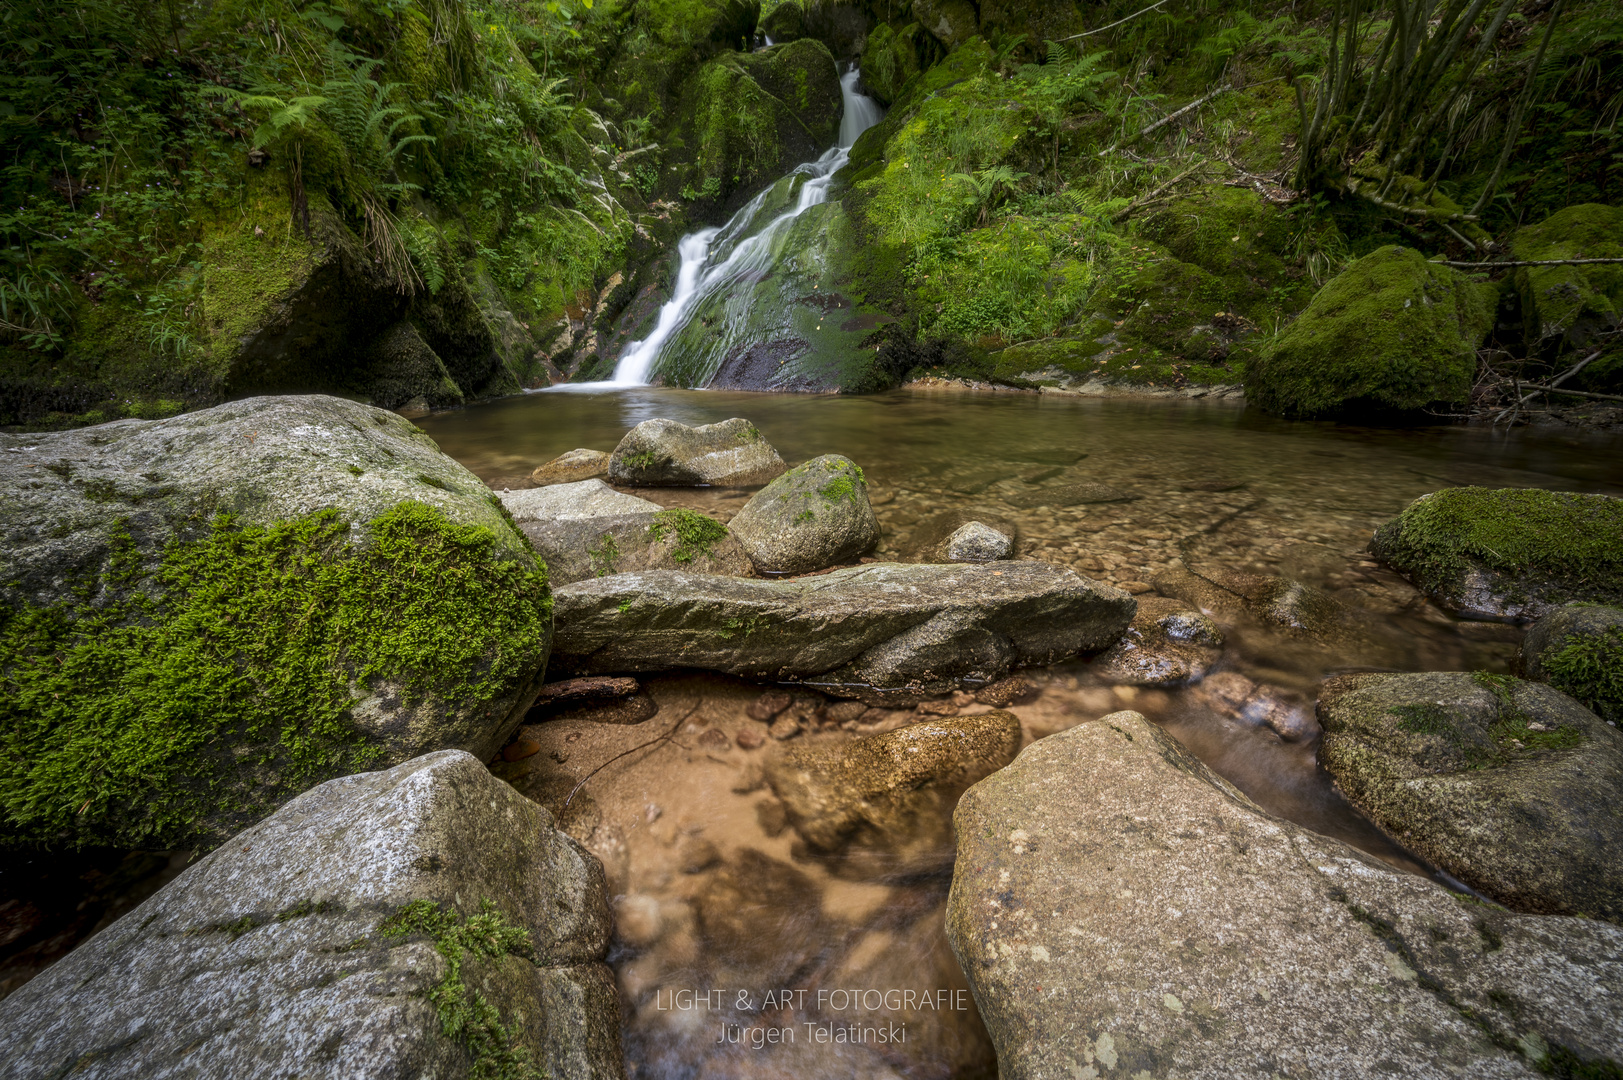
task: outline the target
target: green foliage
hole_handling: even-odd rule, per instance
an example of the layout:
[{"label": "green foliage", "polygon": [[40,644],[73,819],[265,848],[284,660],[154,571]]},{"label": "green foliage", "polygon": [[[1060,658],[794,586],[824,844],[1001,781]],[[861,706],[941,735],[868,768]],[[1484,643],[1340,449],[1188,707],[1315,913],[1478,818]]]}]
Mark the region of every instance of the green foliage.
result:
[{"label": "green foliage", "polygon": [[[496,538],[483,527],[453,525],[426,504],[403,503],[371,522],[369,543],[354,545],[347,520],[326,510],[269,527],[243,527],[221,516],[200,539],[175,542],[150,566],[126,533],[117,534],[108,567],[82,593],[88,599],[47,607],[0,606],[0,805],[8,841],[184,847],[214,814],[248,822],[313,783],[368,767],[381,751],[355,728],[350,710],[369,687],[392,683],[408,703],[433,698],[464,707],[487,703],[534,664],[549,634],[551,605],[544,572],[497,555]],[[225,778],[241,776],[246,787],[233,794]]]},{"label": "green foliage", "polygon": [[1623,626],[1610,626],[1600,634],[1575,636],[1540,660],[1550,685],[1576,699],[1600,715],[1615,722],[1623,719]]},{"label": "green foliage", "polygon": [[598,546],[594,548],[588,547],[587,551],[595,576],[600,578],[615,573],[615,564],[621,554],[616,541],[611,533],[605,532],[600,537]]},{"label": "green foliage", "polygon": [[510,956],[533,960],[533,947],[528,930],[512,924],[488,897],[481,900],[479,914],[465,918],[426,899],[415,900],[381,923],[377,932],[387,940],[419,933],[431,938],[446,963],[446,974],[427,994],[440,1016],[442,1034],[464,1045],[474,1059],[468,1075],[476,1080],[542,1080],[547,1074],[538,1067],[530,1050],[517,1044],[517,1030],[503,1022],[498,1010],[476,989],[470,988],[464,978],[464,964],[472,962],[499,962]]},{"label": "green foliage", "polygon": [[658,512],[648,529],[648,537],[657,544],[674,540],[675,546],[672,557],[676,563],[686,564],[701,556],[710,558],[715,545],[729,535],[726,526],[710,517],[687,509],[671,509]]}]

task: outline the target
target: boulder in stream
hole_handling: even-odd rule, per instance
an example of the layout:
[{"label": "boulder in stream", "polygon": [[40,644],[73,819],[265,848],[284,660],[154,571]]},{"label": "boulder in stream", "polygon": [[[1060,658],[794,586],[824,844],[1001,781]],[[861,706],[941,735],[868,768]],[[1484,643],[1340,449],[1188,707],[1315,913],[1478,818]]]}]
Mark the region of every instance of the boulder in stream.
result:
[{"label": "boulder in stream", "polygon": [[1594,604],[1567,604],[1543,618],[1527,634],[1522,647],[1522,664],[1527,678],[1545,682],[1582,703],[1612,724],[1623,723],[1623,608]]},{"label": "boulder in stream", "polygon": [[401,416],[331,396],[254,397],[158,421],[127,420],[55,434],[0,435],[0,804],[0,843],[167,848],[213,846],[310,786],[337,775],[394,764],[433,750],[458,747],[485,759],[505,742],[541,683],[552,629],[546,574],[489,489]]},{"label": "boulder in stream", "polygon": [[765,484],[787,469],[780,456],[753,424],[743,418],[736,418],[694,428],[666,418],[643,421],[624,436],[610,457],[609,476],[614,483],[636,486],[723,486],[744,487]]},{"label": "boulder in stream", "polygon": [[594,480],[502,493],[501,500],[546,566],[554,586],[635,570],[682,568],[701,573],[748,575],[751,571],[750,559],[724,524],[698,512],[681,508],[665,510],[655,503],[614,490],[600,480]]},{"label": "boulder in stream", "polygon": [[823,455],[787,471],[754,495],[728,524],[729,531],[742,545],[756,569],[764,573],[798,574],[850,561],[874,547],[881,533],[869,500],[865,475],[858,465],[841,455]]},{"label": "boulder in stream", "polygon": [[995,711],[977,715],[928,721],[839,744],[820,743],[781,750],[765,765],[766,780],[783,804],[789,821],[813,851],[823,854],[843,853],[842,870],[867,876],[904,877],[945,869],[952,861],[951,811],[964,789],[1012,761],[1021,746],[1021,723],[1011,712]]},{"label": "boulder in stream", "polygon": [[574,449],[539,466],[532,473],[530,478],[535,484],[544,486],[577,482],[607,476],[611,455],[605,452],[587,449]]},{"label": "boulder in stream", "polygon": [[462,1077],[546,1075],[563,1080],[609,1080],[623,1076],[614,976],[603,961],[611,932],[601,863],[555,827],[550,814],[498,780],[466,752],[441,751],[381,771],[348,776],[316,786],[187,869],[159,892],[0,1003],[0,1036],[7,1047],[0,1078],[22,1080],[72,1074],[93,1080],[204,1075],[250,1080],[295,1076]]},{"label": "boulder in stream", "polygon": [[1017,666],[1050,663],[1107,646],[1125,630],[1137,606],[1128,594],[1048,563],[1021,562],[984,565],[872,564],[799,579],[764,581],[661,571],[622,574],[570,584],[557,591],[555,663],[560,671],[583,674],[701,668],[766,680],[802,680],[832,694],[880,703],[915,702],[959,687],[993,681]]},{"label": "boulder in stream", "polygon": [[1607,987],[1622,975],[1623,929],[1598,921],[1519,915],[1464,899],[1423,878],[1395,870],[1346,845],[1268,815],[1138,713],[1116,713],[1040,740],[964,794],[956,810],[957,859],[947,918],[948,934],[994,1042],[1002,1080],[1066,1077],[1178,1076],[1191,1080],[1270,1080],[1283,1075],[1355,1080],[1371,1077],[1526,1077],[1588,1065],[1599,1076],[1623,1058],[1623,1008]]},{"label": "boulder in stream", "polygon": [[1469,618],[1532,619],[1572,600],[1623,604],[1623,498],[1536,489],[1494,489],[1462,487],[1443,489],[1421,497],[1375,532],[1370,548],[1379,560],[1407,577],[1443,607]]},{"label": "boulder in stream", "polygon": [[949,562],[988,562],[1006,559],[1013,553],[1013,537],[977,520],[962,525],[948,537],[946,545],[946,557]]},{"label": "boulder in stream", "polygon": [[1341,676],[1322,690],[1316,713],[1325,732],[1318,757],[1348,799],[1404,845],[1478,891],[1516,910],[1623,920],[1623,817],[1616,802],[1623,787],[1623,735],[1573,700],[1547,686],[1506,676],[1448,672]]}]

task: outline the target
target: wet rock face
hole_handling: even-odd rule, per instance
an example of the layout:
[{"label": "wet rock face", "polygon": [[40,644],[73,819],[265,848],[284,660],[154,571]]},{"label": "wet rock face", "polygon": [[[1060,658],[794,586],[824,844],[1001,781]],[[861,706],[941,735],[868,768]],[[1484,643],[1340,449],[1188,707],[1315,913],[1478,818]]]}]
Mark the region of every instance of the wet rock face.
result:
[{"label": "wet rock face", "polygon": [[878,564],[842,569],[826,575],[783,581],[757,581],[662,571],[624,574],[570,584],[557,591],[555,662],[558,671],[583,674],[695,667],[767,680],[802,679],[828,692],[878,703],[909,702],[997,679],[1016,666],[1051,662],[1108,645],[1125,629],[1137,606],[1129,595],[1049,564],[1030,562],[994,566]]},{"label": "wet rock face", "polygon": [[766,483],[784,472],[786,467],[775,450],[748,420],[738,418],[693,428],[664,418],[642,422],[625,435],[611,456],[609,475],[612,482],[637,486],[750,486]]},{"label": "wet rock face", "polygon": [[1316,710],[1325,733],[1319,759],[1349,799],[1403,844],[1486,895],[1519,911],[1599,917],[1623,923],[1623,820],[1615,802],[1623,784],[1623,735],[1573,700],[1548,687],[1508,677],[1451,673],[1344,676],[1327,683]]},{"label": "wet rock face", "polygon": [[[43,1077],[71,1069],[88,1078],[140,1078],[194,1073],[248,1078],[317,1075],[466,1077],[493,1068],[492,1053],[510,1050],[554,1078],[623,1077],[613,976],[603,961],[610,931],[601,864],[553,826],[552,816],[496,779],[469,754],[445,750],[389,769],[342,778],[313,788],[194,865],[147,901],[0,1003],[0,1033],[8,1048],[0,1077]],[[494,1033],[476,1021],[463,1037],[448,1037],[430,992],[448,983],[448,954],[460,957],[462,985],[446,1002],[475,1010],[477,994],[510,1033],[479,1052],[470,1039]]]},{"label": "wet rock face", "polygon": [[1012,552],[1013,542],[1011,537],[979,521],[971,521],[955,530],[948,539],[946,549],[947,560],[953,562],[990,562],[1008,558]]},{"label": "wet rock face", "polygon": [[1212,619],[1180,600],[1161,597],[1139,598],[1137,612],[1125,635],[1095,662],[1095,670],[1104,678],[1117,683],[1146,686],[1179,686],[1201,679],[1222,654],[1223,634]]},{"label": "wet rock face", "polygon": [[964,789],[1013,760],[1021,742],[1020,722],[1012,713],[997,711],[974,716],[927,721],[838,745],[822,744],[784,749],[767,762],[766,780],[786,808],[788,820],[815,852],[845,854],[847,868],[867,875],[898,878],[942,869],[952,862],[951,811]]},{"label": "wet rock face", "polygon": [[1409,578],[1443,607],[1467,617],[1524,620],[1538,617],[1570,601],[1623,604],[1623,498],[1530,489],[1493,489],[1467,487],[1442,489],[1415,500],[1398,517],[1377,529],[1370,550],[1379,560]]},{"label": "wet rock face", "polygon": [[718,522],[686,509],[664,510],[658,504],[614,490],[600,480],[589,480],[501,494],[501,500],[548,569],[551,581],[557,585],[624,572],[657,569],[685,569],[700,573],[750,575],[750,560],[735,538]]},{"label": "wet rock face", "polygon": [[531,474],[531,480],[540,486],[572,483],[597,478],[607,475],[611,455],[605,452],[587,449],[575,449],[537,467]]},{"label": "wet rock face", "polygon": [[869,498],[863,470],[841,455],[823,455],[787,471],[753,496],[729,523],[729,531],[735,536],[756,568],[763,573],[802,573],[853,560],[877,544],[880,532]]},{"label": "wet rock face", "polygon": [[1605,923],[1521,915],[1461,901],[1427,880],[1391,870],[1345,845],[1266,815],[1137,713],[1118,713],[1041,740],[965,794],[955,815],[958,853],[947,929],[997,1049],[1000,1077],[1175,1075],[1197,1080],[1308,1075],[1353,1078],[1374,1075],[1535,1077],[1545,1062],[1623,1060],[1623,1030],[1615,1001],[1592,987],[1617,976],[1623,930]]},{"label": "wet rock face", "polygon": [[1612,724],[1623,723],[1623,608],[1588,604],[1573,604],[1560,608],[1539,621],[1528,633],[1522,647],[1522,662],[1527,678],[1546,683],[1578,700]]},{"label": "wet rock face", "polygon": [[[5,777],[0,839],[136,847],[213,846],[320,780],[453,747],[486,756],[506,741],[542,678],[550,635],[547,585],[533,554],[485,485],[401,416],[341,399],[314,395],[251,398],[159,421],[130,420],[54,434],[0,437],[0,610],[52,612],[51,619],[11,624],[0,671],[38,653],[95,658],[77,677],[38,691],[0,694],[9,761],[30,760],[33,773]],[[95,778],[96,791],[73,791],[90,747],[113,765]],[[413,658],[401,661],[384,634],[407,636],[423,644]],[[441,587],[446,574],[467,584],[452,591]]]}]

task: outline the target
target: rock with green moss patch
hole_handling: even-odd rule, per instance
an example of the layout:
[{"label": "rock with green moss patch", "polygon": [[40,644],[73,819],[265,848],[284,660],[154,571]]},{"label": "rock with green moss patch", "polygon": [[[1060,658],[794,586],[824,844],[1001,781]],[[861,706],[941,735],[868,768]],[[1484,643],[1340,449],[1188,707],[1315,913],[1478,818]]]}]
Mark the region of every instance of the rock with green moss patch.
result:
[{"label": "rock with green moss patch", "polygon": [[694,428],[666,418],[643,421],[624,436],[611,455],[609,474],[611,482],[635,486],[754,486],[766,483],[783,473],[787,466],[751,421],[735,418]]},{"label": "rock with green moss patch", "polygon": [[1488,1076],[1531,1080],[1563,1063],[1572,1075],[1606,1076],[1623,1058],[1623,1025],[1615,996],[1597,991],[1617,975],[1623,928],[1592,921],[1516,914],[1450,893],[1422,876],[1396,870],[1340,842],[1265,813],[1144,716],[1123,711],[1042,739],[965,793],[953,815],[959,845],[945,928],[996,1049],[1002,1080],[1079,1076],[1270,1080],[1281,1076],[1442,1078]]},{"label": "rock with green moss patch", "polygon": [[1300,316],[1247,367],[1246,398],[1267,411],[1294,417],[1342,416],[1375,419],[1394,414],[1413,413],[1432,405],[1464,402],[1476,373],[1476,351],[1493,323],[1494,291],[1445,266],[1429,262],[1415,250],[1389,245],[1357,261],[1323,287]]},{"label": "rock with green moss patch", "polygon": [[1468,617],[1533,619],[1568,601],[1623,603],[1623,500],[1603,496],[1532,489],[1491,489],[1467,487],[1444,489],[1421,497],[1375,533],[1370,549],[1383,562],[1403,574],[1444,607]]},{"label": "rock with green moss patch", "polygon": [[774,753],[765,766],[765,779],[784,805],[789,822],[813,850],[824,855],[840,854],[844,868],[864,876],[904,878],[947,869],[952,861],[951,811],[966,788],[1013,761],[1023,737],[1019,719],[1005,710],[929,721],[839,744],[817,743],[787,747]]},{"label": "rock with green moss patch", "polygon": [[760,21],[758,29],[775,43],[785,43],[802,37],[806,35],[805,12],[800,0],[779,0]]},{"label": "rock with green moss patch", "polygon": [[381,410],[328,397],[253,398],[160,421],[129,421],[49,435],[0,438],[0,771],[0,844],[210,847],[314,783],[447,747],[489,756],[513,730],[542,678],[551,634],[551,604],[545,571],[492,492],[404,418]]},{"label": "rock with green moss patch", "polygon": [[696,572],[747,576],[751,571],[750,559],[724,524],[689,509],[664,509],[656,503],[616,491],[596,479],[502,494],[503,503],[546,566],[553,586],[617,573],[658,569],[684,569]]},{"label": "rock with green moss patch", "polygon": [[[1545,348],[1578,347],[1590,342],[1597,334],[1614,329],[1623,318],[1623,264],[1518,267],[1514,280],[1521,303],[1527,338]],[[1540,224],[1517,230],[1510,247],[1516,260],[1549,260],[1623,257],[1623,208],[1598,204],[1585,204],[1563,208]]]},{"label": "rock with green moss patch", "polygon": [[1348,798],[1401,843],[1480,892],[1518,911],[1585,916],[1623,922],[1623,820],[1615,801],[1623,785],[1623,735],[1576,702],[1549,687],[1505,676],[1453,672],[1346,676],[1332,680],[1321,693],[1317,709],[1324,735],[1318,758]]},{"label": "rock with green moss patch", "polygon": [[862,82],[865,89],[882,104],[889,105],[901,96],[903,87],[920,71],[919,54],[920,50],[919,35],[925,32],[920,24],[912,23],[898,31],[885,22],[878,22],[869,34],[862,54]]},{"label": "rock with green moss patch", "polygon": [[384,770],[336,779],[311,789],[193,865],[159,892],[0,1003],[0,1034],[8,1048],[0,1075],[10,1080],[63,1074],[122,1080],[202,1073],[246,1079],[319,1075],[578,1080],[623,1078],[614,979],[604,960],[611,932],[602,865],[555,826],[550,814],[495,778],[476,757],[444,750]]},{"label": "rock with green moss patch", "polygon": [[554,667],[578,674],[699,668],[769,680],[802,680],[827,693],[879,703],[910,702],[996,680],[1015,667],[1054,662],[1110,645],[1126,627],[1137,605],[1127,593],[1038,561],[994,564],[873,564],[788,580],[755,580],[663,571],[621,574],[560,587]]},{"label": "rock with green moss patch", "polygon": [[913,0],[911,10],[914,19],[946,48],[951,50],[966,42],[978,33],[978,16],[974,6],[967,0]]},{"label": "rock with green moss patch", "polygon": [[851,561],[873,548],[880,536],[879,526],[869,500],[863,469],[841,455],[822,455],[790,470],[754,495],[729,523],[729,529],[744,547],[758,571],[793,575]]},{"label": "rock with green moss patch", "polygon": [[1522,647],[1522,662],[1527,678],[1547,683],[1574,698],[1613,724],[1623,723],[1623,607],[1579,603],[1564,606],[1546,615],[1529,630]]}]

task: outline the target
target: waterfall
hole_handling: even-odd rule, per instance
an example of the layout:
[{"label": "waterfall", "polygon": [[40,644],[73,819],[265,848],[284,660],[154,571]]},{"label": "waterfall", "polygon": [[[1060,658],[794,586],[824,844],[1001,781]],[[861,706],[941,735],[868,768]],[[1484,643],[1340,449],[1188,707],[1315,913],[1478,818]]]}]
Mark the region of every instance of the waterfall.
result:
[{"label": "waterfall", "polygon": [[773,238],[808,208],[826,202],[833,175],[848,162],[850,149],[862,132],[882,119],[882,109],[871,99],[855,91],[860,72],[854,68],[840,79],[843,108],[838,144],[813,161],[799,165],[790,175],[800,182],[795,205],[757,229],[753,227],[774,187],[761,191],[723,226],[703,229],[683,237],[678,245],[679,269],[671,297],[661,308],[654,330],[645,339],[629,344],[619,358],[612,380],[606,383],[576,384],[580,389],[647,386],[665,342],[686,324],[695,307],[705,299],[747,275],[765,269],[770,260]]}]

